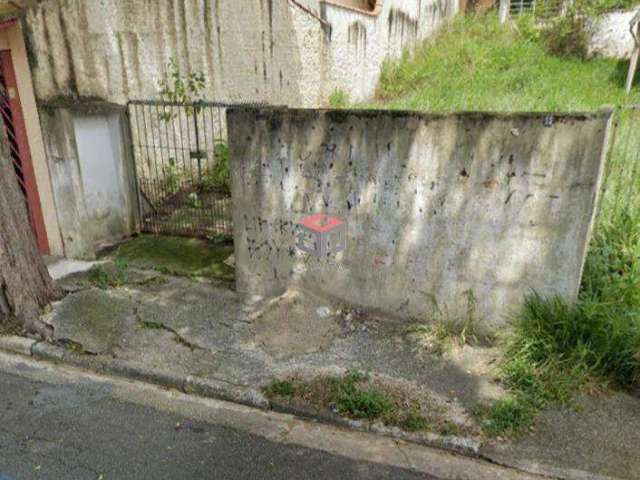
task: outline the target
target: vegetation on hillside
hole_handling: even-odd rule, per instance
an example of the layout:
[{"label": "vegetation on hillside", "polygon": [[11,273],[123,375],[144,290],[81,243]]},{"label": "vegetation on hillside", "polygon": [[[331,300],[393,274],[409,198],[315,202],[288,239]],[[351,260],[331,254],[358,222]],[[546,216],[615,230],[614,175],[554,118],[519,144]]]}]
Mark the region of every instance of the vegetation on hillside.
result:
[{"label": "vegetation on hillside", "polygon": [[547,49],[538,29],[534,28],[531,18],[524,15],[517,23],[501,25],[495,15],[459,16],[434,39],[427,41],[413,53],[405,53],[400,61],[389,61],[384,65],[376,95],[376,106],[385,108],[416,109],[434,111],[476,110],[497,111],[577,111],[594,110],[606,104],[618,105],[640,100],[637,92],[628,99],[623,88],[629,62],[598,58],[585,60],[575,57],[554,55]]}]

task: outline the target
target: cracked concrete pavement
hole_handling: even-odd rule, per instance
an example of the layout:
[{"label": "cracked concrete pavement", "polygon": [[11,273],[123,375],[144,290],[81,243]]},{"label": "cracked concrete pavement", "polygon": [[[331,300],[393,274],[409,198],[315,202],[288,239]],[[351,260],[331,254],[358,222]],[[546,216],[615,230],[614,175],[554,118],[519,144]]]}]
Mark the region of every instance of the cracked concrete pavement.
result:
[{"label": "cracked concrete pavement", "polygon": [[[607,397],[585,398],[581,410],[558,408],[541,413],[534,431],[515,442],[488,441],[479,436],[470,413],[478,401],[499,398],[503,392],[494,381],[493,370],[497,352],[489,348],[462,348],[441,357],[430,354],[403,334],[402,325],[372,316],[356,315],[349,319],[336,313],[341,307],[309,295],[300,296],[295,291],[269,303],[242,303],[228,285],[170,276],[150,271],[131,270],[126,285],[103,290],[91,286],[84,273],[62,279],[62,285],[73,292],[53,308],[46,319],[55,326],[58,340],[70,341],[67,352],[42,342],[30,347],[13,338],[16,350],[97,370],[155,382],[189,392],[304,415],[310,413],[267,402],[260,389],[273,378],[298,373],[309,375],[353,369],[366,370],[388,381],[405,383],[436,404],[444,406],[443,420],[453,421],[462,437],[444,437],[428,433],[413,436],[378,425],[351,421],[339,424],[429,444],[454,448],[533,472],[566,478],[640,478],[640,459],[634,446],[640,442],[640,398],[617,393]],[[310,411],[312,417],[335,422],[335,418]]]},{"label": "cracked concrete pavement", "polygon": [[129,269],[127,283],[119,288],[100,289],[91,285],[84,273],[62,279],[61,285],[73,292],[55,306],[45,320],[54,325],[56,338],[79,345],[81,350],[92,354],[94,362],[122,361],[145,370],[204,381],[213,380],[250,390],[254,403],[266,403],[261,390],[271,379],[294,373],[309,375],[351,369],[367,370],[391,381],[399,380],[443,407],[443,420],[455,424],[461,435],[478,435],[469,412],[478,400],[499,396],[499,388],[488,375],[480,375],[476,369],[482,363],[487,369],[492,359],[491,349],[465,348],[454,358],[445,359],[430,355],[404,338],[404,327],[392,321],[362,315],[347,321],[339,311],[341,307],[307,292],[288,292],[280,298],[268,302],[244,303],[227,283],[205,282],[143,270]]}]

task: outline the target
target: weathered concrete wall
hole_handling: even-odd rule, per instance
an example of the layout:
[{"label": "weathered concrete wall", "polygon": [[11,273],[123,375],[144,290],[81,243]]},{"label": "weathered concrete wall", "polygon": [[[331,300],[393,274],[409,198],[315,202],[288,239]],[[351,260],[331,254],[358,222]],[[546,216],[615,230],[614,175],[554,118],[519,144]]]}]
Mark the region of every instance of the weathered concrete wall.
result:
[{"label": "weathered concrete wall", "polygon": [[442,22],[451,17],[458,11],[458,0],[385,0],[377,10],[375,16],[327,2],[323,3],[325,20],[331,25],[330,40],[327,44],[325,94],[327,98],[333,90],[343,90],[353,101],[362,101],[371,97],[375,91],[383,61],[388,58],[398,58],[405,48],[410,48],[420,41],[433,35]]},{"label": "weathered concrete wall", "polygon": [[282,0],[62,0],[46,0],[28,12],[25,23],[28,27],[28,42],[31,47],[35,89],[39,100],[48,101],[61,96],[94,97],[121,104],[132,98],[157,98],[158,81],[163,78],[167,63],[173,57],[184,71],[205,71],[208,81],[206,96],[211,99],[239,101],[268,101],[275,104],[299,104],[300,89],[297,78],[300,66],[289,2]]},{"label": "weathered concrete wall", "polygon": [[176,59],[182,71],[204,71],[208,80],[205,96],[213,100],[263,102],[276,105],[313,106],[323,105],[334,89],[342,89],[355,101],[369,97],[374,91],[382,62],[388,56],[397,57],[403,49],[430,35],[441,22],[456,12],[457,0],[385,0],[374,15],[328,2],[308,0],[45,0],[29,10],[24,23],[31,59],[35,89],[38,99],[47,102],[63,97],[91,98],[122,104],[131,99],[158,98],[158,81],[165,77],[168,60]]},{"label": "weathered concrete wall", "polygon": [[64,107],[43,107],[40,113],[44,137],[46,155],[52,180],[54,200],[65,254],[68,258],[93,259],[100,247],[136,233],[138,211],[133,164],[125,137],[127,133],[125,126],[126,118],[121,112],[111,108],[101,107],[95,110],[80,110]]},{"label": "weathered concrete wall", "polygon": [[595,55],[607,57],[624,59],[630,57],[635,43],[631,34],[629,24],[638,9],[633,10],[625,12],[626,11],[613,12],[605,15],[597,21],[592,33],[589,46],[589,51],[591,55]]},{"label": "weathered concrete wall", "polygon": [[[232,158],[232,184],[238,291],[251,295],[275,295],[294,285],[401,318],[428,318],[436,306],[451,319],[467,315],[470,306],[488,329],[501,324],[527,293],[558,294],[570,300],[576,298],[602,170],[610,113],[557,115],[548,118],[541,114],[470,114],[434,115],[398,112],[359,111],[257,110],[233,109],[227,115]],[[345,221],[349,228],[346,251],[319,260],[296,249],[297,221],[312,213],[327,213]]]}]

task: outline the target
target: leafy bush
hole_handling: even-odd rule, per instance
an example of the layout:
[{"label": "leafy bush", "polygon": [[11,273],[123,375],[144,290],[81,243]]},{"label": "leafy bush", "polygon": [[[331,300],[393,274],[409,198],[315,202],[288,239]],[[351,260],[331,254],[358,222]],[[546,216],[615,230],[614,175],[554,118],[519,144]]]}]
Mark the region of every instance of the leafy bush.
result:
[{"label": "leafy bush", "polygon": [[203,182],[206,187],[210,188],[221,189],[227,192],[230,192],[230,170],[229,149],[226,143],[219,141],[215,144],[214,149],[215,163],[213,167],[206,175]]},{"label": "leafy bush", "polygon": [[582,59],[587,57],[590,38],[589,23],[590,16],[588,8],[577,5],[571,5],[564,15],[560,15],[550,20],[548,25],[544,27],[541,33],[542,40],[549,52],[555,55],[563,57],[573,56]]}]

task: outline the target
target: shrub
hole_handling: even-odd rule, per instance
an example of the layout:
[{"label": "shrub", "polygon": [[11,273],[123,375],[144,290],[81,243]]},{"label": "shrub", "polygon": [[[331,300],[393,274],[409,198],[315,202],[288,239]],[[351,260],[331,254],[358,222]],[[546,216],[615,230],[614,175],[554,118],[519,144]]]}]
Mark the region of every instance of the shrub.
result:
[{"label": "shrub", "polygon": [[205,187],[210,188],[221,189],[227,192],[230,192],[230,170],[229,149],[226,143],[219,141],[214,146],[215,165],[212,168],[206,175],[203,182]]},{"label": "shrub", "polygon": [[542,39],[546,47],[551,54],[562,57],[574,56],[583,59],[587,57],[590,37],[589,26],[589,17],[588,10],[577,5],[570,6],[565,15],[560,15],[550,20],[548,25],[544,27],[541,33]]}]

